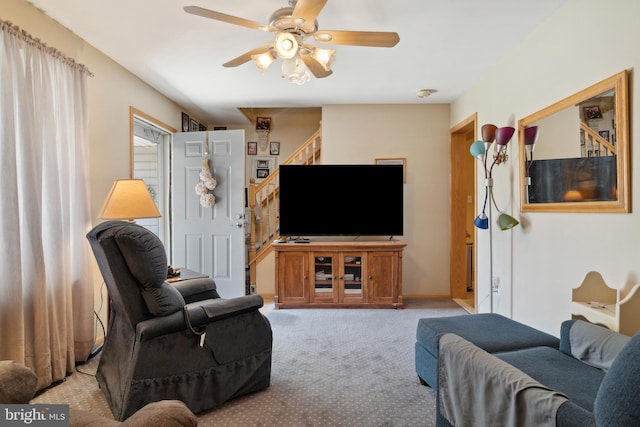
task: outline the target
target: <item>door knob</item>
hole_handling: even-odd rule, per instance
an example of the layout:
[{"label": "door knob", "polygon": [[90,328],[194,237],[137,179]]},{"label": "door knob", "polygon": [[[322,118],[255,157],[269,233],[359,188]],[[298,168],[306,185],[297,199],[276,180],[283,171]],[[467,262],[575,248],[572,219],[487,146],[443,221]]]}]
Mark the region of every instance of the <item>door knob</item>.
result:
[{"label": "door knob", "polygon": [[244,223],[242,222],[236,222],[234,225],[238,228],[243,228]]}]

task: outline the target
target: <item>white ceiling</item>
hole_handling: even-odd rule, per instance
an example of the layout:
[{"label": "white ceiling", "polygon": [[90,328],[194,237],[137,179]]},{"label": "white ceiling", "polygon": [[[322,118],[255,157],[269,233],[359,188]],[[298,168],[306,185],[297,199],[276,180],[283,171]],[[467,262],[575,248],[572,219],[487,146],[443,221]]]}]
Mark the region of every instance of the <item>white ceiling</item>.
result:
[{"label": "white ceiling", "polygon": [[[262,44],[272,41],[272,34],[188,14],[183,11],[183,6],[194,5],[266,24],[274,10],[288,5],[287,0],[92,0],[28,0],[33,4],[204,122],[211,124],[239,124],[247,122],[237,108],[286,107],[317,107],[328,104],[387,104],[450,103],[478,80],[505,55],[516,47],[567,0],[329,0],[318,17],[319,28],[330,30],[396,31],[401,41],[393,48],[338,46],[332,75],[323,79],[314,79],[299,87],[280,77],[280,61],[274,63],[263,76],[251,61],[236,68],[223,68],[222,64]],[[438,91],[426,99],[419,99],[415,93],[424,87]]]}]

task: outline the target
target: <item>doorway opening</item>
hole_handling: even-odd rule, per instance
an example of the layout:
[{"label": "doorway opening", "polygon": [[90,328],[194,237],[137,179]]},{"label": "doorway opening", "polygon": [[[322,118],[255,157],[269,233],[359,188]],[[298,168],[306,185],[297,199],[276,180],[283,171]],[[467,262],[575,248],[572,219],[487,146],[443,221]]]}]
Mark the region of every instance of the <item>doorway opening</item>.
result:
[{"label": "doorway opening", "polygon": [[451,153],[451,198],[450,275],[450,291],[452,299],[470,313],[476,313],[476,295],[475,290],[476,268],[476,231],[473,222],[477,208],[476,203],[476,162],[469,152],[470,144],[477,139],[477,114],[474,114],[450,129]]},{"label": "doorway opening", "polygon": [[170,156],[173,128],[130,106],[130,177],[143,179],[161,214],[160,218],[137,219],[137,223],[155,233],[163,243],[168,252],[167,256],[171,259],[171,195],[171,173]]}]

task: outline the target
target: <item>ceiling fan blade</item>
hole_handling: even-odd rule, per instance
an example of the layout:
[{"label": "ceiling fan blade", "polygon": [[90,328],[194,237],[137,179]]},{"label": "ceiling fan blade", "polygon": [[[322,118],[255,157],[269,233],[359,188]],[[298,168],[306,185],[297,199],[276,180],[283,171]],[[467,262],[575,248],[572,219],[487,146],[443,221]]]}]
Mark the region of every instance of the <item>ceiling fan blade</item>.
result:
[{"label": "ceiling fan blade", "polygon": [[252,55],[260,54],[266,52],[271,48],[271,44],[266,44],[245,53],[223,64],[224,67],[236,67],[245,63],[251,60]]},{"label": "ceiling fan blade", "polygon": [[328,30],[323,30],[315,33],[314,38],[317,42],[330,44],[377,47],[392,47],[396,45],[400,39],[398,34],[394,32],[372,32],[350,31]]},{"label": "ceiling fan blade", "polygon": [[313,23],[325,5],[328,0],[298,0],[295,6],[294,10],[292,14],[292,19],[295,23],[297,19],[301,19],[305,22],[309,22]]},{"label": "ceiling fan blade", "polygon": [[328,76],[332,74],[331,70],[327,71],[316,59],[309,54],[302,54],[301,56],[304,62],[307,67],[316,78],[323,78]]},{"label": "ceiling fan blade", "polygon": [[232,24],[246,27],[251,29],[255,29],[270,32],[275,32],[277,29],[268,25],[222,13],[203,8],[196,6],[184,6],[184,11],[191,14]]}]

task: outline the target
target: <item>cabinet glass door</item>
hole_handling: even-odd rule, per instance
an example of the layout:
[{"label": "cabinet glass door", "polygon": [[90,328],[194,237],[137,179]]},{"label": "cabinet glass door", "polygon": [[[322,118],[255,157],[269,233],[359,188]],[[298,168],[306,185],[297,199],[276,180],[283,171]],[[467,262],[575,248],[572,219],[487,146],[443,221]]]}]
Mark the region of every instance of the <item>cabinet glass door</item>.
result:
[{"label": "cabinet glass door", "polygon": [[363,295],[362,276],[362,254],[344,254],[342,259],[343,265],[343,290],[344,298],[347,299],[354,298],[361,299]]},{"label": "cabinet glass door", "polygon": [[333,302],[335,294],[335,284],[334,286],[335,269],[334,258],[332,254],[313,253],[314,267],[314,276],[312,281],[313,285],[312,293],[315,302],[320,302],[324,300],[328,302]]}]

